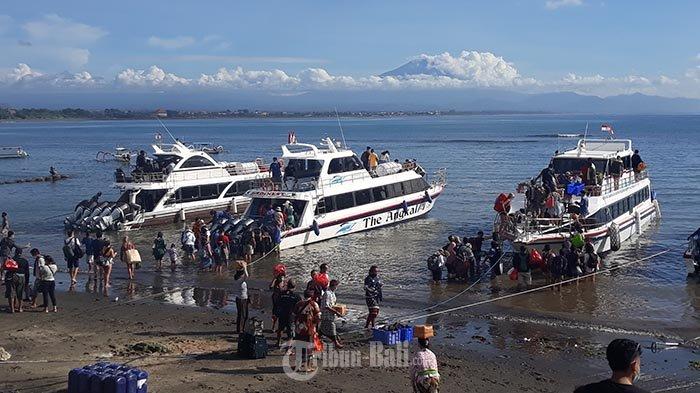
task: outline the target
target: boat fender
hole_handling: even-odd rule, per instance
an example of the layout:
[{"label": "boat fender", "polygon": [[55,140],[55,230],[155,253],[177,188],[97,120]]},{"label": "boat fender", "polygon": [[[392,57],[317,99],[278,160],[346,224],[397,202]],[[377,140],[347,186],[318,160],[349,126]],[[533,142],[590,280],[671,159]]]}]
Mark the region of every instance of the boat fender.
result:
[{"label": "boat fender", "polygon": [[619,226],[615,223],[613,222],[608,228],[608,234],[610,241],[610,249],[613,251],[617,251],[620,249],[621,245],[621,241],[620,237]]},{"label": "boat fender", "polygon": [[637,209],[634,213],[635,223],[635,229],[637,234],[641,234],[641,216],[639,211]]},{"label": "boat fender", "polygon": [[404,200],[402,203],[402,209],[404,213],[404,214],[408,214],[408,205],[406,201]]},{"label": "boat fender", "polygon": [[426,190],[424,194],[425,195],[425,199],[428,203],[432,203],[433,201],[433,200],[428,191]]},{"label": "boat fender", "polygon": [[319,236],[320,234],[320,229],[318,224],[316,220],[315,219],[312,223],[311,228],[316,236]]}]

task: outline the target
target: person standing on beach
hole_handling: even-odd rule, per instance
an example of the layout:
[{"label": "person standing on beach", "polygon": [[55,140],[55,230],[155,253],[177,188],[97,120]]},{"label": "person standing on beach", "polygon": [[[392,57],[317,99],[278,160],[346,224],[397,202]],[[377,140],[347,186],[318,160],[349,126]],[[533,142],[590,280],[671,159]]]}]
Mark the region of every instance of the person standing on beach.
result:
[{"label": "person standing on beach", "polygon": [[579,387],[573,393],[650,393],[649,391],[633,386],[641,374],[641,359],[642,349],[641,344],[629,339],[616,339],[608,344],[606,351],[606,356],[609,366],[612,371],[611,378],[598,382]]},{"label": "person standing on beach", "polygon": [[159,231],[154,241],[152,249],[152,254],[156,263],[156,271],[162,271],[162,261],[165,256],[167,247],[165,241],[163,237],[163,233]]},{"label": "person standing on beach", "polygon": [[4,259],[0,265],[0,273],[4,273],[5,297],[8,299],[9,313],[19,312],[23,312],[22,305],[22,297],[25,279],[22,270],[16,260],[9,258],[2,258]]},{"label": "person standing on beach", "polygon": [[94,263],[94,252],[93,248],[94,244],[94,239],[91,238],[89,232],[86,232],[81,242],[85,249],[84,251],[85,257],[85,261],[88,267],[88,273],[89,279],[94,278],[96,282],[97,270]]},{"label": "person standing on beach", "polygon": [[105,289],[110,287],[111,277],[111,273],[113,266],[116,253],[111,244],[109,240],[105,240],[103,244],[102,253],[102,263],[101,267],[102,271],[102,276],[104,287]]},{"label": "person standing on beach", "polygon": [[17,248],[15,251],[15,254],[13,258],[17,263],[19,268],[18,272],[23,275],[24,281],[23,287],[24,295],[24,301],[30,301],[30,289],[29,284],[30,276],[29,261],[22,256],[23,252],[21,248]]},{"label": "person standing on beach", "polygon": [[280,347],[281,343],[281,338],[282,332],[285,332],[288,341],[294,339],[295,335],[295,330],[293,326],[294,315],[293,314],[296,304],[300,302],[301,298],[295,291],[295,282],[291,279],[285,282],[286,284],[277,301],[276,310],[278,325],[276,330],[277,340],[277,347]]},{"label": "person standing on beach", "polygon": [[171,264],[171,270],[175,271],[179,256],[178,251],[174,243],[171,243],[170,247],[167,252],[168,252],[168,256]]},{"label": "person standing on beach", "polygon": [[14,240],[14,233],[11,229],[7,232],[7,236],[3,237],[0,241],[0,261],[5,257],[9,257],[13,254],[11,253],[18,248]]},{"label": "person standing on beach", "polygon": [[6,237],[8,232],[10,231],[10,227],[9,220],[7,212],[3,212],[1,213],[0,232],[0,238],[2,238]]},{"label": "person standing on beach", "polygon": [[337,305],[335,291],[339,284],[339,280],[331,280],[327,290],[323,294],[320,305],[321,311],[321,316],[320,329],[321,334],[327,337],[333,341],[335,348],[339,349],[344,348],[340,341],[340,338],[337,332],[336,317],[340,317],[344,316],[334,307]]},{"label": "person standing on beach", "polygon": [[40,269],[41,266],[45,265],[45,258],[41,254],[39,250],[34,247],[30,252],[30,254],[34,259],[32,275],[34,276],[34,280],[32,293],[31,300],[32,300],[31,307],[34,308],[36,307],[36,301],[39,291],[41,290]]},{"label": "person standing on beach", "polygon": [[103,255],[103,250],[106,244],[106,241],[103,236],[102,232],[97,232],[95,239],[91,243],[91,247],[93,255],[93,261],[95,265],[94,269],[95,279],[97,281],[99,275],[101,281],[104,277],[104,269],[103,269],[105,257]]},{"label": "person standing on beach", "polygon": [[308,290],[304,292],[304,300],[298,302],[294,308],[295,322],[295,339],[301,341],[306,342],[306,348],[302,348],[301,359],[301,367],[304,367],[303,371],[312,372],[316,370],[311,366],[312,352],[322,350],[322,345],[318,336],[317,325],[320,319],[320,308],[315,300],[313,291]]},{"label": "person standing on beach", "polygon": [[126,264],[128,275],[129,280],[133,280],[135,277],[135,268],[134,263],[131,262],[127,255],[127,251],[131,250],[136,249],[135,245],[129,240],[128,236],[123,236],[122,242],[120,250],[119,255],[120,260]]},{"label": "person standing on beach", "polygon": [[374,265],[370,267],[369,272],[364,281],[364,287],[366,303],[368,308],[368,315],[366,321],[365,328],[374,327],[375,325],[376,319],[379,314],[379,305],[383,299],[382,292],[382,282],[378,275],[379,271],[378,266]]},{"label": "person standing on beach", "polygon": [[77,283],[77,275],[79,271],[79,263],[80,259],[83,255],[83,253],[79,239],[75,236],[75,232],[71,230],[64,242],[63,251],[71,281],[71,287]]},{"label": "person standing on beach", "polygon": [[53,258],[47,255],[45,258],[45,264],[39,266],[39,272],[40,286],[43,299],[44,312],[49,313],[49,306],[48,302],[50,297],[53,312],[58,312],[55,294],[55,275],[57,271],[57,267]]},{"label": "person standing on beach", "polygon": [[196,237],[193,231],[188,227],[182,232],[181,239],[182,248],[186,255],[190,259],[191,263],[195,261],[195,251]]},{"label": "person standing on beach", "polygon": [[412,358],[410,371],[411,381],[414,393],[437,393],[439,388],[440,378],[438,370],[438,363],[435,354],[429,348],[429,339],[419,338],[418,340],[419,348]]},{"label": "person standing on beach", "polygon": [[234,296],[236,304],[237,315],[236,322],[236,333],[238,334],[242,332],[248,320],[249,302],[247,286],[246,280],[249,276],[246,263],[242,261],[240,269],[236,271],[233,278],[232,293]]}]

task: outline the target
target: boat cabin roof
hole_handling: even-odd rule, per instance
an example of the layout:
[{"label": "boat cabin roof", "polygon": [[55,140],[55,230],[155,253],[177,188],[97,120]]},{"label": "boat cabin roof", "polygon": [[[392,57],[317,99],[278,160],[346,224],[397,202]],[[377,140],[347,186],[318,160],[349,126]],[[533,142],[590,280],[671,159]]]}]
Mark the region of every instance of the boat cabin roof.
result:
[{"label": "boat cabin roof", "polygon": [[327,159],[331,158],[353,156],[354,154],[351,150],[343,149],[329,138],[324,138],[321,143],[321,147],[312,144],[300,143],[295,143],[285,144],[281,146],[283,158],[302,159]]},{"label": "boat cabin roof", "polygon": [[583,158],[606,159],[614,158],[617,156],[623,157],[632,155],[633,153],[631,140],[589,139],[582,139],[578,141],[576,148],[558,154],[553,158]]}]

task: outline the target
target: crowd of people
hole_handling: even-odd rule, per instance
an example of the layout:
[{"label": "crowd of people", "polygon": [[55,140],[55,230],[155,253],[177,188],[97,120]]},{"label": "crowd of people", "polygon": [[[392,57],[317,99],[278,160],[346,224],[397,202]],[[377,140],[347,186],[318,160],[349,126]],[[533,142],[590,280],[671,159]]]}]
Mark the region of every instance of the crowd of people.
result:
[{"label": "crowd of people", "polygon": [[[443,279],[443,270],[447,270],[447,279],[451,281],[474,281],[490,268],[492,277],[502,273],[496,264],[500,263],[503,254],[502,247],[497,234],[493,237],[486,237],[483,231],[478,231],[476,236],[460,238],[455,235],[448,236],[448,241],[443,247],[428,258],[428,268],[431,272],[433,281],[437,283]],[[489,250],[483,251],[484,243],[491,238]]]}]

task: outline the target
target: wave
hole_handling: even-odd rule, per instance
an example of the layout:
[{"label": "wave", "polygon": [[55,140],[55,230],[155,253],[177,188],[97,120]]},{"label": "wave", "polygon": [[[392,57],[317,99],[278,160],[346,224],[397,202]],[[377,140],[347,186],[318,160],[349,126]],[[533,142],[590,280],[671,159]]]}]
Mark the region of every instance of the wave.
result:
[{"label": "wave", "polygon": [[535,138],[577,138],[584,137],[584,134],[574,133],[553,133],[551,134],[535,134],[527,135],[528,137]]},{"label": "wave", "polygon": [[473,144],[512,144],[533,143],[537,143],[537,141],[529,140],[500,140],[478,139],[449,139],[447,140],[416,140],[411,142],[418,143],[438,144],[441,143],[450,143]]}]

